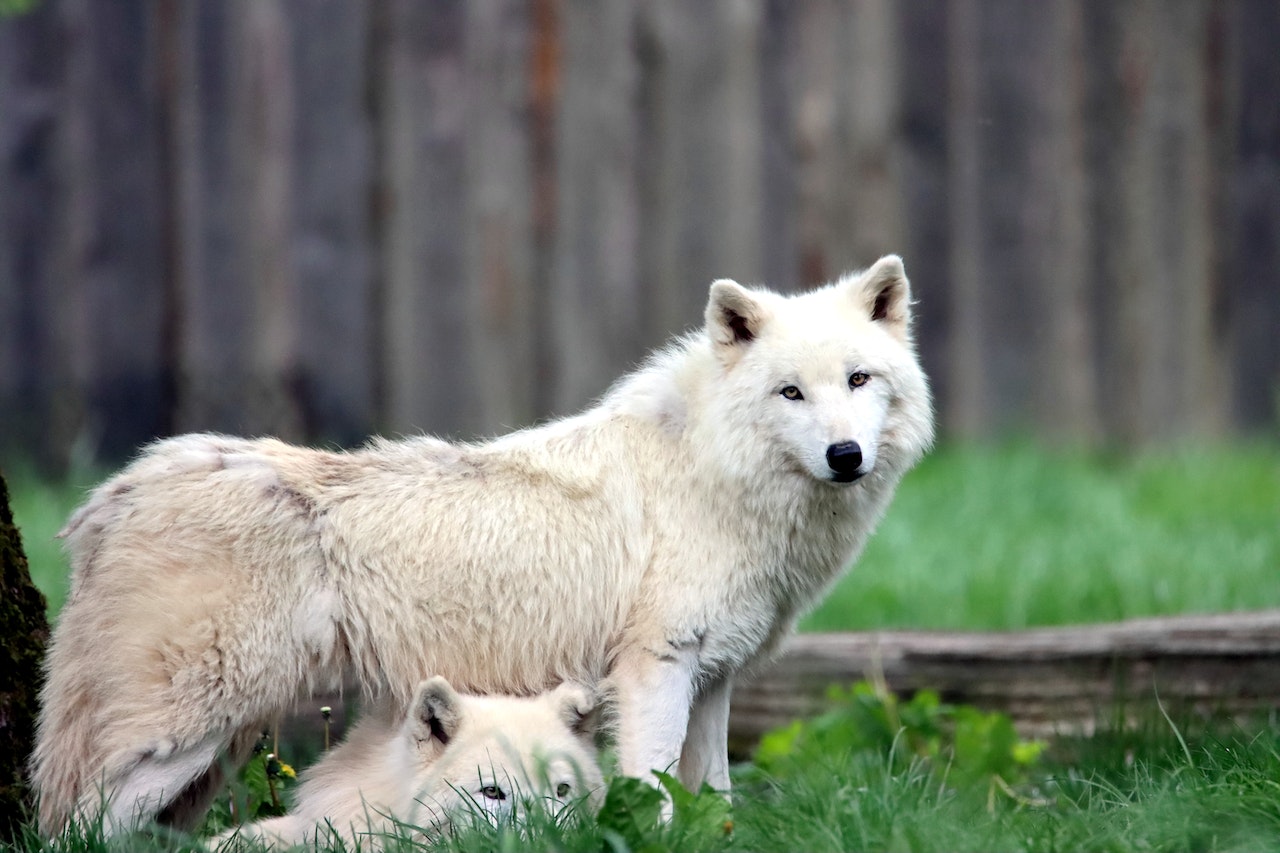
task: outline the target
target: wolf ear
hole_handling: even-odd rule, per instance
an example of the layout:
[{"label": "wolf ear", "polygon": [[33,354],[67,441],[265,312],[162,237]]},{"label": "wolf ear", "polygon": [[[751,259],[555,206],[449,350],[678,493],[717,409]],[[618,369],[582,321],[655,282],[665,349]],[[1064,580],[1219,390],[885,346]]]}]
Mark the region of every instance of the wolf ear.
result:
[{"label": "wolf ear", "polygon": [[440,676],[436,676],[419,684],[412,705],[412,722],[415,738],[420,741],[434,741],[439,748],[447,745],[455,735],[462,720],[462,713],[460,697],[447,680]]},{"label": "wolf ear", "polygon": [[556,688],[552,695],[559,717],[574,735],[590,740],[594,737],[599,721],[599,701],[595,691],[583,685],[567,682]]},{"label": "wolf ear", "polygon": [[751,342],[758,334],[767,317],[767,310],[757,297],[744,287],[729,279],[719,279],[711,285],[705,315],[708,334],[717,345],[732,346]]},{"label": "wolf ear", "polygon": [[906,342],[909,338],[911,317],[910,304],[911,299],[910,288],[901,258],[896,255],[887,255],[880,259],[851,283],[855,297],[873,322],[882,323],[892,335]]}]

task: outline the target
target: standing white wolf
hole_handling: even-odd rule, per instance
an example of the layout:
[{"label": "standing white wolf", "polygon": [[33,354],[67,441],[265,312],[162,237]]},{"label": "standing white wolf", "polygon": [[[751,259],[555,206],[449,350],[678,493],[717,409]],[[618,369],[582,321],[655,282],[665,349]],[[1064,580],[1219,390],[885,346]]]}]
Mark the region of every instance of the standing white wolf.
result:
[{"label": "standing white wolf", "polygon": [[676,340],[582,414],[484,443],[455,445],[428,438],[376,442],[355,452],[330,452],[198,433],[159,442],[95,492],[64,529],[73,567],[72,589],[51,641],[34,768],[42,830],[56,833],[70,817],[107,806],[111,828],[127,827],[159,815],[178,824],[197,818],[215,782],[216,755],[251,742],[263,723],[306,693],[353,679],[405,710],[423,674],[437,673],[468,692],[533,694],[560,682],[609,679],[616,707],[619,770],[631,776],[671,767],[687,786],[729,787],[726,742],[731,679],[774,649],[795,621],[854,559],[887,507],[898,481],[932,443],[931,399],[911,338],[910,289],[899,258],[890,256],[825,288],[790,298],[720,280],[711,286],[704,329]]}]

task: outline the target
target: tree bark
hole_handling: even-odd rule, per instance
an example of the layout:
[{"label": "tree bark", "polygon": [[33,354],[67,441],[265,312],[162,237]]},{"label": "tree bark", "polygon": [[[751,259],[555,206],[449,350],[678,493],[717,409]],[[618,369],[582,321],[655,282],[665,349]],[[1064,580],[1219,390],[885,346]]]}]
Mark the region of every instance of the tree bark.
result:
[{"label": "tree bark", "polygon": [[0,842],[15,839],[27,818],[28,790],[26,774],[27,761],[33,747],[39,690],[43,679],[41,665],[49,634],[44,595],[32,584],[18,529],[13,522],[5,479],[0,474],[0,567],[3,573],[3,584],[0,588],[0,744]]}]

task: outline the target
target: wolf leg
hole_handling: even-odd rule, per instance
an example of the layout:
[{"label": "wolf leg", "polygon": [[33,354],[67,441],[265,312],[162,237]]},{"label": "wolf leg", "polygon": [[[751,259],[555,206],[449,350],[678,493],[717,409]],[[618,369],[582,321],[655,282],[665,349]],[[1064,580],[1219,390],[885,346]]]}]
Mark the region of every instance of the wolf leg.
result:
[{"label": "wolf leg", "polygon": [[664,648],[660,651],[641,648],[620,658],[611,677],[615,688],[618,719],[618,741],[619,769],[623,774],[654,782],[651,771],[656,770],[678,774],[678,764],[688,728],[693,694],[693,667],[697,657],[690,651]]},{"label": "wolf leg", "polygon": [[730,786],[728,770],[727,744],[728,724],[732,678],[723,677],[707,685],[694,700],[690,714],[687,733],[679,761],[679,777],[683,785],[691,791],[697,792],[705,782],[718,791],[728,792]]}]

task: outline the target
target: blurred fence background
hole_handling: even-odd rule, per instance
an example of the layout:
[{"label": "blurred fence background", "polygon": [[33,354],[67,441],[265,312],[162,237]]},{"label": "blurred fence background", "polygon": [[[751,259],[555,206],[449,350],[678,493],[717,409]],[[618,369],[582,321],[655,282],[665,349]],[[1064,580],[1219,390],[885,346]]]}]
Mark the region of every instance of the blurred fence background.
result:
[{"label": "blurred fence background", "polygon": [[351,444],[373,431],[484,435],[578,408],[668,335],[699,324],[708,282],[723,275],[792,291],[893,252],[903,254],[918,298],[919,338],[947,436],[1031,433],[1070,441],[1132,443],[1276,431],[1280,381],[1280,4],[1272,0],[812,0],[476,0],[46,0],[0,20],[0,452],[30,454],[55,471],[74,457],[115,461],[152,436],[202,428]]}]

